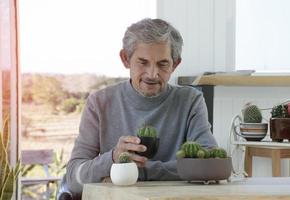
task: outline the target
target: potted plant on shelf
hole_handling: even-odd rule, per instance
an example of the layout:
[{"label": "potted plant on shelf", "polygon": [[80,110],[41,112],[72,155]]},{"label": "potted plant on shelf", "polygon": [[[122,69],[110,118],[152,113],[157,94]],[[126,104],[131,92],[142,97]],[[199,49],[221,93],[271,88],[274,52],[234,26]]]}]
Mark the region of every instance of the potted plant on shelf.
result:
[{"label": "potted plant on shelf", "polygon": [[247,103],[242,110],[242,117],[240,117],[240,123],[234,128],[234,132],[238,135],[244,138],[248,141],[259,141],[263,139],[266,135],[268,130],[268,123],[263,123],[262,121],[263,117],[262,116],[261,109],[256,105],[251,103]]},{"label": "potted plant on shelf", "polygon": [[273,141],[278,142],[282,142],[284,138],[285,139],[289,139],[287,140],[290,141],[290,101],[289,101],[276,105],[272,108],[270,122],[270,136]]},{"label": "potted plant on shelf", "polygon": [[130,155],[128,152],[124,152],[120,154],[118,161],[118,163],[113,163],[110,170],[110,177],[112,181],[115,185],[124,186],[132,185],[135,184],[138,178],[138,169],[136,163],[131,161]]},{"label": "potted plant on shelf", "polygon": [[1,157],[0,158],[0,199],[7,200],[11,200],[15,190],[15,183],[18,176],[21,170],[20,162],[18,161],[15,167],[11,167],[9,160],[9,154],[10,134],[10,130],[8,120],[7,118],[4,122],[3,128],[0,132],[0,153]]}]

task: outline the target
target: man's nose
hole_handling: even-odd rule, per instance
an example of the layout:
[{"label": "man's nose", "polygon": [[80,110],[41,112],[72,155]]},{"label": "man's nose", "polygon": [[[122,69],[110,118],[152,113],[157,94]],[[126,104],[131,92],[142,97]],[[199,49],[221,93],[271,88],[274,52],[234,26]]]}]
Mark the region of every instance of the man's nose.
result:
[{"label": "man's nose", "polygon": [[149,77],[153,79],[158,77],[159,75],[159,70],[157,66],[153,65],[151,65],[148,69],[147,74],[148,72]]}]

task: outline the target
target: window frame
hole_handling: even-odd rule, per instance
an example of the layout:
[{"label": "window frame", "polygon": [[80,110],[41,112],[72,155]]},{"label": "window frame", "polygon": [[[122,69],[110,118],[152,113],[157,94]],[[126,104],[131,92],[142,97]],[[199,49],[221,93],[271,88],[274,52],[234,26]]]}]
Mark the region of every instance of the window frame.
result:
[{"label": "window frame", "polygon": [[[3,115],[4,115],[3,111],[4,107],[3,105],[4,101],[3,96],[4,95],[3,88],[8,87],[9,93],[9,109],[7,114],[9,115],[11,137],[10,150],[10,162],[14,167],[19,157],[19,141],[20,137],[19,130],[19,121],[20,119],[19,114],[20,109],[19,105],[20,99],[19,90],[20,86],[18,58],[18,37],[17,33],[18,29],[18,15],[17,8],[18,0],[2,0],[0,7],[0,27],[2,31],[0,33],[0,51],[3,55],[3,52],[9,56],[0,56],[0,85],[1,89],[0,96],[0,124],[2,128],[4,118]],[[8,70],[9,80],[10,80],[8,84],[4,82],[3,74],[4,68]],[[13,199],[20,199],[19,192],[19,184],[17,183],[16,190],[14,194]],[[6,63],[6,65],[3,64]]]}]

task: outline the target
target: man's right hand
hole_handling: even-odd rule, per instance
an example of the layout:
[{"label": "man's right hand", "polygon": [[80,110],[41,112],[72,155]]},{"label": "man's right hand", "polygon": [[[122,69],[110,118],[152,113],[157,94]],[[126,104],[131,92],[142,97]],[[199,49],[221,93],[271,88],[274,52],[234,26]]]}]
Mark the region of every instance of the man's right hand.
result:
[{"label": "man's right hand", "polygon": [[136,163],[138,167],[144,167],[147,160],[147,158],[136,154],[133,152],[142,152],[146,151],[146,146],[140,144],[140,140],[138,137],[134,136],[121,136],[114,150],[113,151],[113,160],[114,162],[118,162],[118,159],[119,155],[123,152],[129,152],[130,154],[131,159]]}]

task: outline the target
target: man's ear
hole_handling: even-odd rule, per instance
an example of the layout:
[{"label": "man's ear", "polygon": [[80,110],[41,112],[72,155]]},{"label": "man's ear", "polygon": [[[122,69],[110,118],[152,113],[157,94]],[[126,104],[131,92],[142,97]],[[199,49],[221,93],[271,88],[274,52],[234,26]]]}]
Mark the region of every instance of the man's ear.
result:
[{"label": "man's ear", "polygon": [[120,50],[120,51],[119,55],[123,64],[126,68],[130,68],[129,61],[129,59],[124,49]]},{"label": "man's ear", "polygon": [[181,62],[181,60],[183,59],[179,58],[178,59],[173,65],[173,70],[172,73],[174,71]]}]

